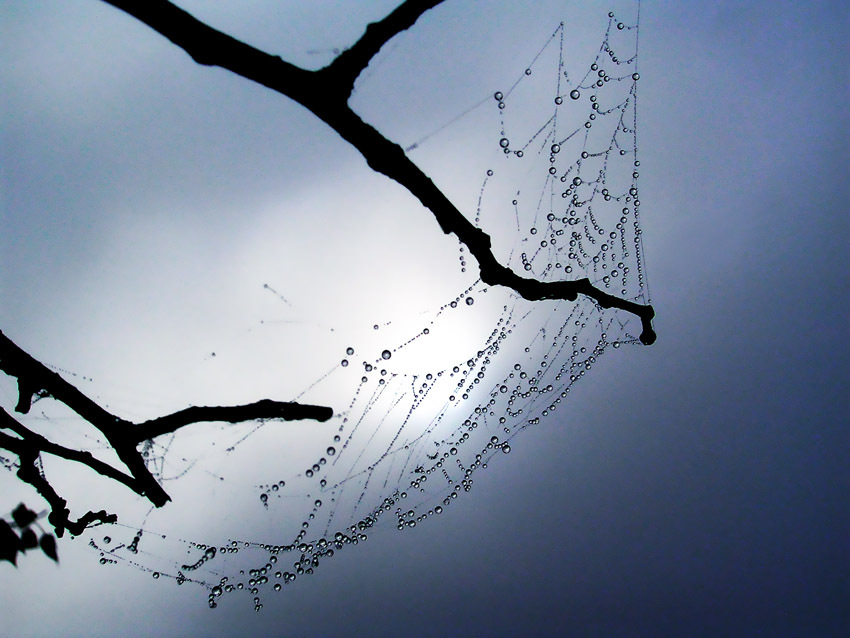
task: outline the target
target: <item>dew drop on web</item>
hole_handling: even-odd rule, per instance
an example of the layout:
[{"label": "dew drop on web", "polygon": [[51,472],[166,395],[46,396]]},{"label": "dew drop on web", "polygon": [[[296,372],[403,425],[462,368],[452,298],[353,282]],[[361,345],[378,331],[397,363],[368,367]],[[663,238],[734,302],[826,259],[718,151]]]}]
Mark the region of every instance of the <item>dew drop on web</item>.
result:
[{"label": "dew drop on web", "polygon": [[[330,339],[321,373],[301,380],[289,400],[333,407],[334,416],[326,422],[260,422],[219,428],[213,451],[228,449],[225,460],[236,468],[226,472],[207,462],[208,450],[183,458],[156,444],[145,461],[163,477],[212,482],[213,488],[238,487],[241,473],[269,474],[253,483],[254,495],[239,506],[273,532],[261,538],[246,525],[242,537],[218,539],[200,554],[206,561],[192,572],[216,605],[230,593],[251,591],[257,608],[266,592],[287,590],[332,561],[334,553],[384,533],[409,533],[413,527],[424,528],[448,508],[474,507],[476,472],[498,470],[524,460],[510,452],[523,430],[549,420],[570,418],[568,394],[605,352],[639,342],[641,322],[624,311],[601,308],[590,299],[527,301],[512,291],[480,282],[478,269],[466,251],[467,269],[439,300],[420,307],[406,300],[351,327],[344,317],[311,317],[310,331]],[[498,80],[509,82],[511,109],[504,109],[505,92],[491,93],[500,110],[488,106],[444,127],[434,141],[419,142],[417,147],[440,144],[478,117],[484,131],[472,150],[483,155],[470,171],[469,191],[456,195],[471,223],[491,235],[493,254],[518,276],[546,281],[587,280],[638,304],[648,303],[637,202],[636,87],[635,26],[607,41],[603,31],[585,61],[602,51],[610,80],[594,61],[587,79],[565,85],[559,37],[549,37],[538,59],[524,61],[528,71]],[[166,556],[152,576],[171,582],[185,563],[186,546],[178,539],[160,539],[168,550],[158,551],[155,534],[143,535],[151,548],[130,557],[136,562]],[[434,169],[433,181],[461,179],[463,167],[451,165]],[[432,292],[415,288],[443,283],[412,282],[414,301]],[[371,352],[392,363],[375,371]],[[217,366],[227,357],[225,345],[218,346]],[[343,368],[360,369],[354,351],[362,353],[362,375]],[[494,136],[507,154],[492,148]],[[190,546],[193,566],[199,545]],[[475,309],[457,312],[459,303]]]}]

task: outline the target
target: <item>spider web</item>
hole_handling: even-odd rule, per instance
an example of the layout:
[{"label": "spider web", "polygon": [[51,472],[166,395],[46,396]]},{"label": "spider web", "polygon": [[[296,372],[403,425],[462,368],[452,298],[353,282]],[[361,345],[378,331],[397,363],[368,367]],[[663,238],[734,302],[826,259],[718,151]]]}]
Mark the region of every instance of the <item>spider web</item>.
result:
[{"label": "spider web", "polygon": [[[463,507],[480,472],[496,467],[518,442],[520,432],[566,410],[571,386],[583,378],[607,349],[640,343],[641,321],[627,312],[601,308],[591,300],[527,302],[509,290],[489,287],[473,277],[477,266],[460,245],[456,270],[458,289],[429,308],[400,312],[336,332],[313,318],[302,322],[269,314],[255,327],[216,348],[193,370],[200,384],[213,366],[250,367],[275,330],[295,322],[326,345],[303,368],[296,401],[333,405],[338,414],[325,426],[292,426],[261,422],[236,428],[214,424],[200,433],[182,432],[144,444],[146,464],[178,502],[203,501],[195,492],[200,482],[224,506],[211,528],[200,537],[195,521],[180,521],[142,504],[103,534],[94,529],[87,540],[103,565],[122,563],[150,573],[153,579],[203,586],[212,608],[232,594],[247,594],[259,611],[268,597],[324,566],[334,555],[379,534],[431,524],[448,508]],[[492,236],[495,257],[518,273],[544,281],[587,278],[605,292],[643,304],[650,303],[641,243],[637,127],[638,6],[633,17],[611,12],[598,48],[582,60],[564,58],[568,26],[561,22],[517,76],[447,122],[406,145],[415,162],[431,148],[442,154],[449,152],[453,133],[474,121],[484,134],[480,143],[487,168],[477,174],[472,200],[475,224]],[[256,291],[287,317],[294,304],[271,282]],[[72,438],[91,436],[66,429],[74,415],[44,410],[37,416]],[[87,448],[108,456],[107,444],[91,438]],[[441,187],[440,176],[421,157],[425,169]],[[265,524],[255,524],[260,510]]]}]

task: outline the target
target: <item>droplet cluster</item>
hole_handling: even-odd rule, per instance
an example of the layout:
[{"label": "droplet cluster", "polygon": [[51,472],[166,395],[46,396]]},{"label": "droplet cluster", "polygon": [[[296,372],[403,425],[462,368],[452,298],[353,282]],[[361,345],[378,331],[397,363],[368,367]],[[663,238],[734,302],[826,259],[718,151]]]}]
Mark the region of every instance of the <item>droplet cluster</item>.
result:
[{"label": "droplet cluster", "polygon": [[[584,378],[608,348],[639,342],[640,325],[629,314],[603,308],[589,299],[528,301],[502,288],[490,288],[477,278],[478,263],[462,244],[457,263],[466,282],[434,307],[401,324],[394,318],[375,316],[362,336],[336,344],[323,382],[337,382],[346,388],[333,421],[313,425],[320,443],[252,486],[252,497],[246,507],[276,523],[269,537],[260,540],[226,539],[215,545],[170,539],[185,546],[185,557],[159,569],[145,568],[157,580],[204,586],[210,607],[217,608],[228,595],[249,597],[258,612],[266,599],[314,572],[337,554],[390,528],[409,534],[468,498],[480,471],[523,461],[522,431],[556,415],[558,427],[571,427],[578,417],[563,408],[574,384]],[[499,115],[499,123],[483,146],[494,162],[480,167],[477,209],[474,190],[470,195],[475,226],[488,233],[511,231],[498,256],[518,275],[547,282],[586,280],[609,294],[643,303],[649,301],[642,258],[637,137],[637,90],[636,23],[612,13],[598,52],[569,66],[563,55],[564,24],[559,25],[538,56],[518,72],[519,78],[488,95],[482,108]],[[453,340],[438,363],[418,364],[415,356],[451,339],[451,330],[465,322],[478,326],[476,336]],[[538,117],[531,118],[520,98],[524,83],[545,83]],[[141,531],[121,550],[97,548],[105,561],[114,561],[126,551],[138,555]]]}]

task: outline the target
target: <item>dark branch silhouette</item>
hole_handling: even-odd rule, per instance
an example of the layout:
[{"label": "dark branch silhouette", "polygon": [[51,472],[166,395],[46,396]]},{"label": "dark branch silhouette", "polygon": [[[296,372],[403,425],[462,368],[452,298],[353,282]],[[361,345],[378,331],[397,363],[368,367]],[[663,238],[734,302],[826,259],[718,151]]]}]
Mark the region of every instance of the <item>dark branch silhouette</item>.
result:
[{"label": "dark branch silhouette", "polygon": [[19,395],[15,410],[25,415],[31,409],[32,397],[52,398],[64,404],[100,431],[129,471],[125,473],[85,452],[70,449],[52,442],[27,428],[0,407],[0,428],[13,432],[17,437],[0,432],[0,446],[16,454],[20,458],[19,478],[33,486],[51,504],[52,512],[48,518],[60,537],[66,528],[76,535],[89,523],[95,521],[108,522],[114,520],[114,515],[90,512],[76,521],[70,521],[65,499],[60,497],[36,466],[38,455],[45,453],[83,464],[99,474],[123,484],[159,508],[171,499],[147,467],[137,446],[141,443],[178,430],[190,424],[202,422],[239,422],[259,420],[296,420],[307,419],[326,421],[333,416],[332,408],[264,399],[247,405],[216,407],[193,407],[137,424],[119,417],[107,411],[59,375],[29,355],[0,331],[0,370],[17,379]]},{"label": "dark branch silhouette", "polygon": [[327,407],[273,401],[266,398],[254,403],[240,406],[208,407],[190,407],[174,413],[144,422],[138,425],[133,434],[137,443],[170,433],[191,423],[216,421],[234,423],[252,420],[265,420],[278,419],[287,421],[309,419],[325,422],[333,415],[332,409]]},{"label": "dark branch silhouette", "polygon": [[322,71],[326,75],[333,75],[336,88],[344,92],[348,99],[357,78],[386,42],[402,31],[412,26],[424,12],[441,3],[444,0],[405,1],[383,20],[368,25],[364,34],[352,47],[340,53],[334,61]]},{"label": "dark branch silhouette", "polygon": [[[653,307],[614,297],[594,287],[589,279],[547,282],[521,276],[498,262],[491,250],[491,236],[473,225],[407,156],[401,146],[389,140],[351,110],[347,103],[357,78],[387,41],[410,27],[427,11],[443,0],[407,0],[380,21],[368,25],[363,36],[322,70],[305,70],[211,28],[166,0],[103,0],[138,19],[187,52],[198,64],[221,67],[295,100],[317,116],[359,151],[371,168],[401,184],[432,213],[445,234],[455,234],[478,262],[483,283],[508,287],[527,300],[561,299],[574,301],[581,293],[603,308],[617,308],[638,316],[642,324],[641,342],[648,345],[654,342]],[[102,434],[126,468],[125,472],[85,452],[58,445],[26,427],[0,407],[0,429],[13,433],[0,432],[0,447],[19,456],[18,478],[34,487],[52,508],[48,518],[59,537],[67,530],[76,535],[92,524],[116,522],[116,514],[89,511],[73,521],[66,501],[55,490],[42,471],[39,460],[44,453],[84,465],[104,477],[119,482],[160,508],[171,499],[148,468],[138,448],[142,443],[198,422],[239,422],[261,420],[329,420],[333,414],[332,408],[265,399],[242,406],[191,407],[137,424],[109,412],[56,373],[37,361],[0,332],[0,370],[18,380],[18,400],[14,411],[27,415],[35,399],[51,398],[67,406]]]},{"label": "dark branch silhouette", "polygon": [[104,510],[97,512],[90,511],[75,521],[70,519],[70,510],[66,507],[67,501],[61,497],[57,493],[39,470],[37,464],[40,452],[38,447],[25,440],[15,438],[0,432],[0,446],[18,455],[20,464],[17,474],[22,481],[33,486],[42,497],[47,501],[51,508],[48,520],[54,528],[58,537],[62,537],[66,529],[75,535],[81,534],[92,522],[113,523],[117,521],[117,515],[108,513]]},{"label": "dark branch silhouette", "polygon": [[89,452],[74,450],[52,442],[27,428],[2,408],[0,408],[0,427],[10,430],[19,435],[19,439],[0,432],[0,445],[5,448],[19,455],[25,447],[41,453],[49,453],[64,459],[81,463],[88,466],[96,472],[123,484],[139,494],[144,495],[135,478],[92,456]]},{"label": "dark branch silhouette", "polygon": [[441,191],[407,156],[401,146],[387,139],[350,109],[347,102],[356,78],[382,46],[395,35],[408,28],[424,13],[443,0],[407,0],[383,20],[369,25],[361,39],[325,67],[315,71],[305,70],[266,53],[208,26],[166,0],[103,0],[143,22],[184,50],[199,64],[224,68],[291,98],[311,111],[359,151],[371,168],[401,184],[433,214],[444,233],[456,235],[478,262],[481,280],[486,284],[511,288],[524,298],[533,301],[548,299],[576,300],[579,293],[590,298],[603,308],[617,308],[636,315],[642,322],[641,342],[647,345],[654,343],[656,336],[652,324],[654,313],[652,306],[621,299],[597,289],[588,279],[548,282],[522,277],[498,262],[492,252],[490,236],[470,222]]}]

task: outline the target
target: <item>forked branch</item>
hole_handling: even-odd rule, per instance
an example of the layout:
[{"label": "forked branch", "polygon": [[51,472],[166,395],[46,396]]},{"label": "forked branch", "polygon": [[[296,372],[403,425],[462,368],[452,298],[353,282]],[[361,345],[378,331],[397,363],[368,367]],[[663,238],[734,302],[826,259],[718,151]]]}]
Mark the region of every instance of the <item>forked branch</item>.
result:
[{"label": "forked branch", "polygon": [[333,62],[321,71],[326,75],[332,75],[339,88],[349,97],[356,79],[383,46],[387,42],[399,33],[411,27],[423,13],[444,1],[442,0],[409,0],[404,2],[382,20],[368,25],[364,34],[352,47],[341,52]]},{"label": "forked branch", "polygon": [[407,0],[383,20],[369,25],[361,39],[326,67],[316,71],[305,70],[252,47],[208,26],[166,0],[104,0],[148,25],[185,51],[199,64],[224,68],[291,98],[305,107],[327,124],[361,153],[370,167],[402,185],[432,213],[444,232],[455,234],[478,262],[481,280],[488,285],[509,287],[527,300],[557,299],[576,300],[578,293],[590,298],[603,308],[617,308],[636,315],[641,321],[640,341],[647,345],[654,343],[656,336],[652,326],[654,308],[613,296],[598,289],[587,279],[553,282],[545,282],[521,276],[499,262],[492,253],[490,236],[470,222],[428,177],[407,156],[401,146],[387,139],[350,109],[347,102],[355,79],[381,47],[395,35],[408,28],[427,10],[439,4],[442,0]]},{"label": "forked branch", "polygon": [[70,520],[65,500],[58,495],[34,464],[40,454],[46,453],[85,465],[99,474],[123,484],[159,508],[171,499],[147,467],[138,448],[140,443],[178,430],[190,424],[204,422],[239,422],[261,420],[307,420],[326,421],[334,415],[330,407],[308,405],[264,399],[247,405],[215,407],[193,407],[137,424],[114,415],[103,408],[62,377],[29,355],[0,331],[0,370],[17,379],[19,394],[16,411],[25,414],[30,410],[33,395],[42,398],[50,397],[64,404],[101,432],[130,473],[126,473],[85,452],[71,449],[52,442],[27,428],[0,407],[0,429],[9,430],[17,437],[0,432],[0,447],[17,455],[20,460],[19,477],[37,489],[51,505],[52,513],[49,519],[60,536],[65,528],[76,534],[90,522],[112,515],[91,512],[75,522]]},{"label": "forked branch", "polygon": [[117,515],[107,513],[104,509],[97,512],[90,511],[75,521],[70,518],[70,510],[66,507],[67,501],[59,496],[39,469],[37,463],[40,453],[38,446],[29,441],[12,437],[0,431],[0,446],[18,455],[20,467],[17,472],[18,477],[24,482],[33,486],[40,495],[47,501],[51,508],[48,520],[53,526],[57,536],[62,537],[66,529],[75,535],[81,534],[92,522],[113,523],[117,521]]}]

